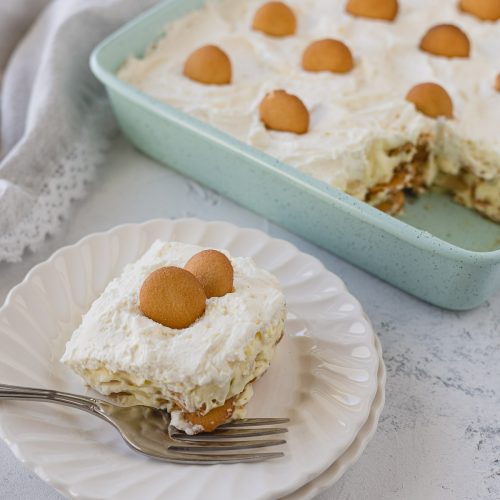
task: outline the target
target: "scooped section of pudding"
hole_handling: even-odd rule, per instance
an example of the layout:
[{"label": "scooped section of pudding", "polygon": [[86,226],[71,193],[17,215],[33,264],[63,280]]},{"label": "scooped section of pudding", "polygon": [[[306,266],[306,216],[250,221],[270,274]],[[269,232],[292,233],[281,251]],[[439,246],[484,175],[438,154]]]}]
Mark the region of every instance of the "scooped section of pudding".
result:
[{"label": "scooped section of pudding", "polygon": [[[88,386],[124,405],[142,404],[170,411],[173,425],[189,434],[212,430],[226,421],[244,416],[245,406],[252,395],[252,382],[263,374],[269,366],[277,344],[283,335],[286,310],[284,297],[278,280],[265,270],[258,268],[251,259],[232,257],[226,252],[208,252],[212,257],[207,260],[204,248],[182,243],[156,241],[139,260],[125,267],[121,275],[112,281],[83,317],[82,322],[68,342],[61,360],[83,378]],[[216,284],[223,296],[207,296],[213,269],[229,272],[228,261],[233,271],[233,284],[229,289],[227,274]],[[175,320],[188,318],[188,326],[166,326],[172,313]],[[190,267],[206,280],[198,287],[192,281]],[[168,288],[172,277],[181,294],[188,293],[179,297]],[[196,297],[190,303],[189,290],[194,290]],[[199,254],[203,258],[194,258],[194,265],[186,266],[191,259]],[[178,269],[173,273],[164,273],[157,270]],[[204,311],[200,300],[200,293],[204,293]],[[160,316],[149,317],[150,311]]]}]

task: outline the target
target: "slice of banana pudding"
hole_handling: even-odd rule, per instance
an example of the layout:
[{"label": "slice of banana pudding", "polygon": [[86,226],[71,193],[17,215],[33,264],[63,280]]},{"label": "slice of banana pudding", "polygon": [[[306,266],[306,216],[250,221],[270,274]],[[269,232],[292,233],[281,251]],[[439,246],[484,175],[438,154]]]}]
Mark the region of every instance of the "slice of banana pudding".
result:
[{"label": "slice of banana pudding", "polygon": [[184,243],[156,241],[139,260],[126,266],[121,275],[112,281],[83,317],[82,322],[68,342],[61,361],[73,369],[90,387],[124,405],[142,404],[170,411],[175,426],[189,434],[212,430],[224,422],[244,415],[244,407],[252,395],[252,382],[261,376],[269,366],[277,344],[283,334],[286,310],[284,297],[278,280],[268,272],[257,267],[250,258],[232,257],[226,252],[215,251]]}]

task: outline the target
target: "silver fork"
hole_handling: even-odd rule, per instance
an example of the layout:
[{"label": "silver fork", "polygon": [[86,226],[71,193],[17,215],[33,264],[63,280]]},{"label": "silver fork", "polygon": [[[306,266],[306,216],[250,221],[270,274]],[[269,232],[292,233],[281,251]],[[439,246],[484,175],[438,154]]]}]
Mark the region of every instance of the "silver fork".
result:
[{"label": "silver fork", "polygon": [[128,445],[134,450],[150,457],[168,462],[199,465],[239,463],[244,462],[258,462],[284,456],[283,452],[230,453],[235,451],[248,450],[284,444],[284,439],[261,439],[247,440],[249,438],[275,435],[287,432],[287,427],[260,427],[287,423],[290,419],[282,418],[253,418],[238,420],[222,425],[211,433],[202,433],[191,436],[180,432],[170,424],[170,417],[166,411],[144,406],[121,407],[99,399],[57,391],[0,384],[0,400],[14,400],[52,402],[81,410],[101,418],[115,427]]}]

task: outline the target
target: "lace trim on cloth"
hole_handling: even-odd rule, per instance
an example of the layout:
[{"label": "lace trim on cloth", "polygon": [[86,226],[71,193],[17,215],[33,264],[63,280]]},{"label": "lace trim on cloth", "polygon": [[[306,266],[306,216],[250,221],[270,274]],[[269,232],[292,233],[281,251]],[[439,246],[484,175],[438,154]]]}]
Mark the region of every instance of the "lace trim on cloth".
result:
[{"label": "lace trim on cloth", "polygon": [[[80,199],[85,196],[89,183],[93,180],[97,167],[103,164],[106,152],[109,148],[110,140],[116,128],[109,105],[105,99],[100,98],[95,100],[84,117],[79,136],[74,144],[64,146],[57,157],[53,159],[54,164],[51,169],[54,173],[45,183],[40,193],[37,197],[27,215],[17,223],[15,229],[0,235],[0,261],[17,262],[21,260],[24,249],[35,251],[43,242],[45,237],[56,232],[64,220],[73,200]],[[5,214],[1,216],[6,218],[15,214]]]}]

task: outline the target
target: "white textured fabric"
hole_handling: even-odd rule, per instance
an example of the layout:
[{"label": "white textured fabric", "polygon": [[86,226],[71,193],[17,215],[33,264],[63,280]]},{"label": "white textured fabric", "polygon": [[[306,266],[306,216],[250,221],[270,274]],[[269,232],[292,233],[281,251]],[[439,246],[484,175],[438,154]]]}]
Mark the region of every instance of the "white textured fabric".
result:
[{"label": "white textured fabric", "polygon": [[82,197],[97,165],[103,164],[107,143],[114,126],[103,88],[92,75],[89,68],[89,56],[95,45],[123,23],[155,4],[157,0],[0,0],[0,72],[2,79],[1,115],[0,210],[0,260],[18,261],[27,247],[34,250],[47,234],[54,233],[67,212],[71,200]]}]

